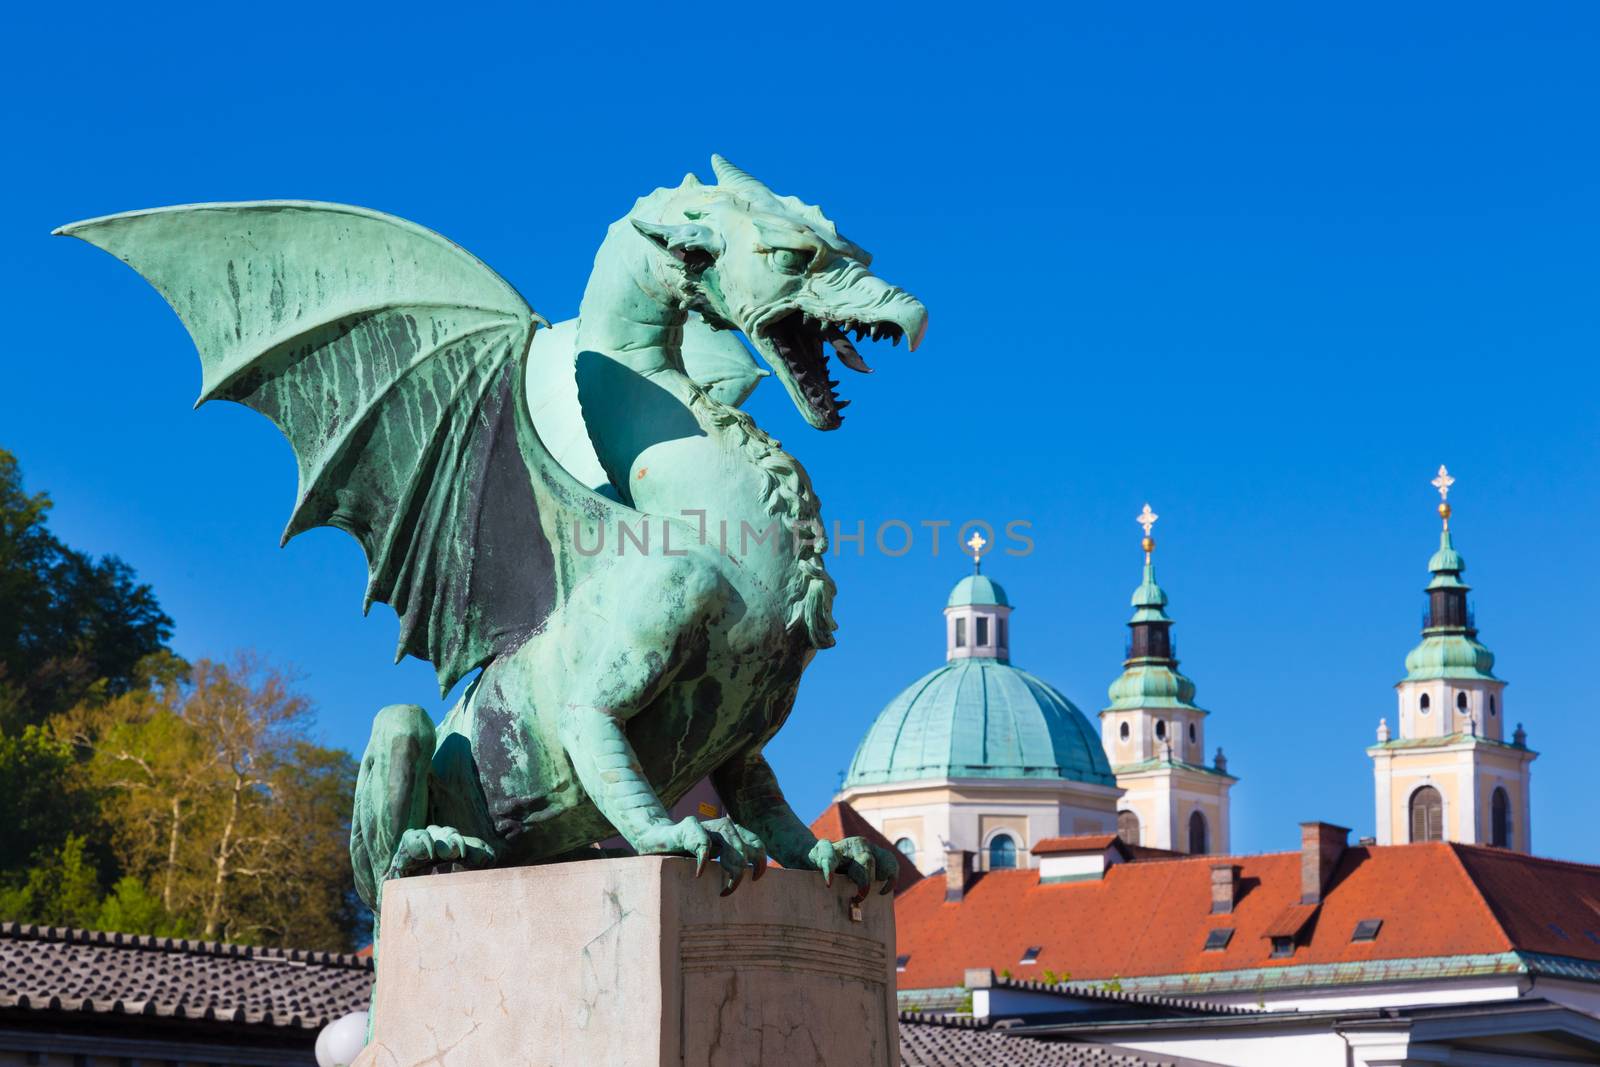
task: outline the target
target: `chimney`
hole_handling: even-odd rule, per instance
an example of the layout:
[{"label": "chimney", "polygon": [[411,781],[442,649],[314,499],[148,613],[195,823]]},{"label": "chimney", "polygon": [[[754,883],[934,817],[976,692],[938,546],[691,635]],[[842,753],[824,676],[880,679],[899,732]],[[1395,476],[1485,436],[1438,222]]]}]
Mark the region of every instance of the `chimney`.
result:
[{"label": "chimney", "polygon": [[973,870],[973,852],[951,848],[946,850],[946,891],[945,898],[946,902],[960,902],[971,883]]},{"label": "chimney", "polygon": [[1301,902],[1305,904],[1319,904],[1333,872],[1347,845],[1349,829],[1328,823],[1314,821],[1300,824],[1302,833],[1301,850]]},{"label": "chimney", "polygon": [[1240,869],[1236,864],[1212,864],[1211,869],[1211,910],[1213,914],[1231,913],[1237,900]]}]

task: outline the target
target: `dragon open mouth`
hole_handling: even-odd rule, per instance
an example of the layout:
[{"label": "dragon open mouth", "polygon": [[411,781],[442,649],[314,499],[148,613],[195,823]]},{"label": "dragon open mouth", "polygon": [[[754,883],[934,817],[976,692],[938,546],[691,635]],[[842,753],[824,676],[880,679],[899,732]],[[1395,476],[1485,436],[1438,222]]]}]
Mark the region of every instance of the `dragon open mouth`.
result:
[{"label": "dragon open mouth", "polygon": [[838,382],[829,376],[826,348],[831,348],[842,364],[859,373],[871,373],[872,369],[858,353],[851,339],[889,340],[896,346],[904,335],[904,328],[890,321],[827,320],[796,310],[783,317],[762,332],[762,338],[770,344],[775,369],[796,403],[813,426],[826,430],[836,429],[842,422],[842,411],[851,401],[838,398]]}]

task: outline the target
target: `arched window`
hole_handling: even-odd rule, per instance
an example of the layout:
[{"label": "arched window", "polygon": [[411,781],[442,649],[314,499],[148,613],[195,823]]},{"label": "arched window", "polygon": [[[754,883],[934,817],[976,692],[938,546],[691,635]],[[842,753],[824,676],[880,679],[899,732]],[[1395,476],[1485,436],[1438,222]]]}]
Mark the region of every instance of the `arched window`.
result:
[{"label": "arched window", "polygon": [[1200,811],[1194,811],[1190,816],[1188,829],[1189,843],[1188,852],[1193,855],[1202,855],[1208,852],[1207,832],[1207,823]]},{"label": "arched window", "polygon": [[1427,693],[1423,693],[1419,699],[1419,709],[1422,714],[1427,714],[1430,707],[1430,698]]},{"label": "arched window", "polygon": [[1488,710],[1491,717],[1496,715],[1497,712],[1495,696],[1491,693],[1488,698]]},{"label": "arched window", "polygon": [[1159,739],[1165,739],[1167,735],[1166,720],[1157,720],[1155,727],[1155,736]]},{"label": "arched window", "polygon": [[1410,801],[1411,841],[1415,843],[1422,842],[1434,842],[1443,840],[1443,826],[1442,797],[1438,790],[1431,786],[1422,786],[1413,793]]},{"label": "arched window", "polygon": [[1491,799],[1491,844],[1496,847],[1510,848],[1512,841],[1511,813],[1509,797],[1504,787],[1495,787]]},{"label": "arched window", "polygon": [[1468,710],[1468,698],[1465,691],[1458,693],[1456,702],[1458,710],[1464,713]]},{"label": "arched window", "polygon": [[908,837],[902,837],[894,842],[895,848],[903,855],[914,862],[916,851],[916,846],[914,841]]},{"label": "arched window", "polygon": [[1195,724],[1191,722],[1188,726],[1188,734],[1189,740],[1192,744],[1197,741],[1197,728]]},{"label": "arched window", "polygon": [[1127,721],[1123,721],[1120,726],[1119,735],[1121,740],[1126,741],[1130,738],[1130,726]]},{"label": "arched window", "polygon": [[1138,817],[1134,812],[1127,810],[1120,810],[1117,816],[1117,834],[1126,845],[1140,845],[1140,823]]},{"label": "arched window", "polygon": [[1016,846],[1014,840],[1008,835],[1001,833],[991,839],[988,849],[989,869],[994,870],[1011,869],[1016,867]]}]

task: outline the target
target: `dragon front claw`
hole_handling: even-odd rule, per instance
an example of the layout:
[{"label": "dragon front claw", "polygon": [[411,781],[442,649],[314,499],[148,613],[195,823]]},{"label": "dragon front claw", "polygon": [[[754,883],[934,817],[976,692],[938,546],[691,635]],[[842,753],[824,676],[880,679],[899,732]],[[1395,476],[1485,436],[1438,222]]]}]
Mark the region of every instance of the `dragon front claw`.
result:
[{"label": "dragon front claw", "polygon": [[723,887],[720,895],[725,896],[733,892],[742,881],[747,871],[753,868],[752,881],[759,879],[766,871],[767,856],[764,844],[757,835],[726,817],[703,821],[690,816],[676,823],[664,823],[647,831],[636,850],[642,854],[686,854],[696,859],[696,877],[700,876],[709,860],[715,860],[722,873]]},{"label": "dragon front claw", "polygon": [[893,851],[876,846],[861,837],[848,837],[836,842],[819,839],[808,855],[808,861],[822,873],[825,884],[831,885],[832,875],[841,870],[859,888],[851,903],[860,904],[870,892],[874,882],[881,881],[880,896],[893,890],[899,867],[898,860]]}]

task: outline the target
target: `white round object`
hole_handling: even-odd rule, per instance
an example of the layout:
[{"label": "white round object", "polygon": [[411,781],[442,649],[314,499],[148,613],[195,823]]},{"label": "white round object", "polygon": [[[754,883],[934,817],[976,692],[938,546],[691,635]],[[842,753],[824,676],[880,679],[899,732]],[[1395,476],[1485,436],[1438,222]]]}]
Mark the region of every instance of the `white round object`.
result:
[{"label": "white round object", "polygon": [[315,1057],[318,1067],[348,1067],[365,1046],[368,1016],[365,1011],[348,1014],[329,1024],[320,1031],[315,1044]]}]

